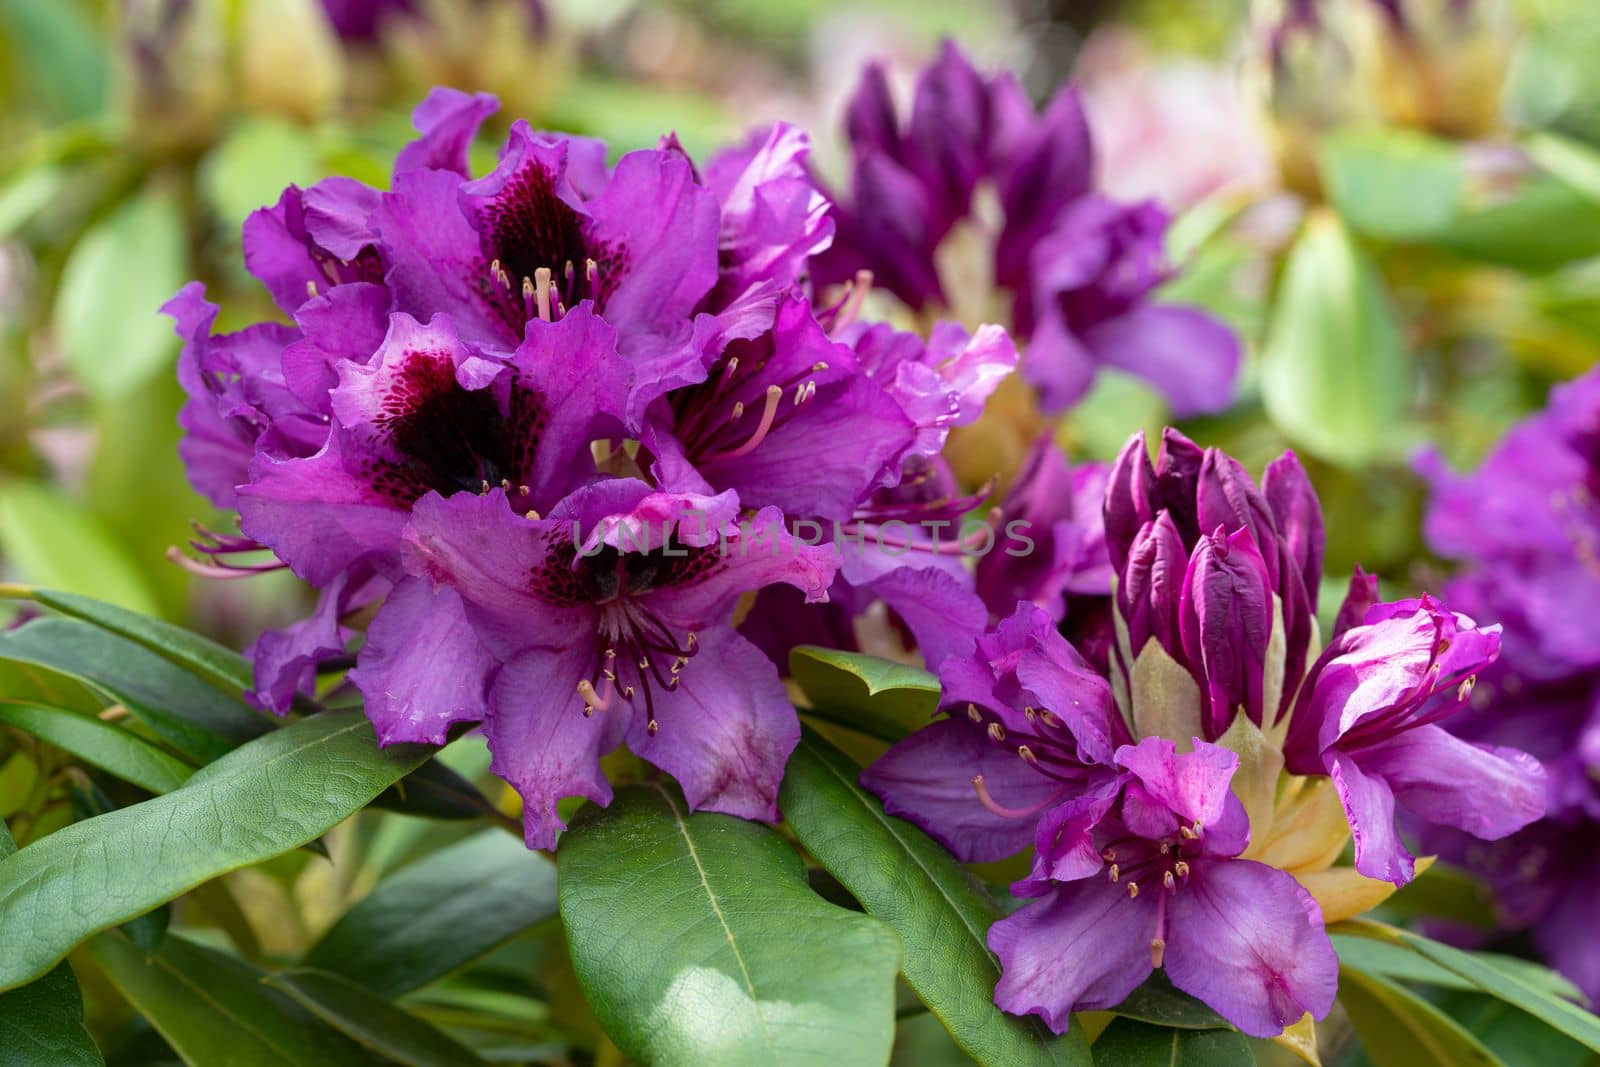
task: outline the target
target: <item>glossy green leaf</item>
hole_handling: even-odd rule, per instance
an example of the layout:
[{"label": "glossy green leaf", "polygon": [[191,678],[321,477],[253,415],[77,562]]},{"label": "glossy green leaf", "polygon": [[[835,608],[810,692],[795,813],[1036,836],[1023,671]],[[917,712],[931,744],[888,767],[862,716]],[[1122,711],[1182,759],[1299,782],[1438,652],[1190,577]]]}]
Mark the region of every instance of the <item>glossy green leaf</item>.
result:
[{"label": "glossy green leaf", "polygon": [[529,850],[517,836],[492,828],[430,854],[383,880],[370,894],[352,907],[305,956],[304,965],[341,975],[391,998],[418,988],[486,954],[516,935],[557,914],[556,868],[544,855]]},{"label": "glossy green leaf", "polygon": [[1362,1046],[1376,1067],[1469,1067],[1499,1064],[1499,1060],[1463,1027],[1432,1004],[1389,980],[1346,966],[1340,966],[1339,1000],[1349,1015]]},{"label": "glossy green leaf", "polygon": [[1408,241],[1424,239],[1447,230],[1460,208],[1467,177],[1460,146],[1417,131],[1399,128],[1354,128],[1330,134],[1320,145],[1321,171],[1331,203],[1349,227],[1360,233],[1391,240]]},{"label": "glossy green leaf", "polygon": [[158,1031],[190,1067],[307,1067],[367,1067],[388,1061],[327,1026],[288,995],[267,985],[265,973],[242,961],[172,935],[155,954],[144,952],[115,930],[95,937],[88,945],[90,955],[111,983]]},{"label": "glossy green leaf", "polygon": [[[1477,983],[1424,957],[1405,945],[1335,932],[1329,936],[1342,963],[1368,973],[1388,978],[1460,990],[1477,990]],[[1538,988],[1563,999],[1581,1000],[1581,992],[1559,973],[1532,962],[1508,955],[1481,951],[1469,953],[1473,958],[1518,976]]]},{"label": "glossy green leaf", "polygon": [[227,693],[236,697],[252,686],[252,668],[248,659],[236,652],[188,630],[91,597],[56,589],[33,589],[28,593],[35,602],[69,616],[83,620],[144,647]]},{"label": "glossy green leaf", "polygon": [[0,863],[0,990],[36,978],[86,937],[139,915],[215,877],[300,847],[352,814],[429,755],[425,746],[379,747],[370,724],[358,715],[332,713],[307,719],[257,739],[196,773],[183,787],[166,795],[65,827]]},{"label": "glossy green leaf", "polygon": [[1088,1064],[1089,1057],[1080,1035],[1056,1038],[1038,1019],[1009,1016],[993,1005],[992,992],[1001,972],[985,941],[988,927],[1002,913],[980,884],[938,844],[912,824],[886,814],[880,801],[857,785],[860,767],[809,729],[789,762],[779,800],[787,823],[807,850],[852,893],[867,911],[896,929],[905,948],[904,976],[923,1001],[969,1054],[982,1064]]},{"label": "glossy green leaf", "polygon": [[638,1061],[661,1065],[721,1063],[826,1066],[885,1063],[894,1030],[894,980],[902,955],[896,934],[880,920],[828,904],[809,890],[800,856],[770,828],[715,813],[687,814],[683,798],[664,785],[624,787],[609,808],[585,807],[562,839],[558,853],[560,904],[575,970],[588,1001],[618,1047]]},{"label": "glossy green leaf", "polygon": [[165,742],[199,762],[208,762],[274,727],[268,717],[148,649],[81,619],[48,615],[0,635],[0,658],[47,667],[88,682],[125,706]]},{"label": "glossy green leaf", "polygon": [[1337,216],[1321,211],[1311,216],[1291,251],[1274,303],[1262,360],[1262,389],[1267,411],[1279,428],[1306,450],[1331,462],[1358,467],[1390,454],[1405,443],[1397,432],[1411,397],[1412,369],[1377,272]]},{"label": "glossy green leaf", "polygon": [[[0,1050],[4,1050],[6,1067],[103,1067],[104,1060],[84,1024],[82,995],[69,964],[63,963],[34,982],[0,995]],[[15,852],[15,845],[4,823],[0,821],[0,860]]]},{"label": "glossy green leaf", "polygon": [[1339,930],[1404,946],[1436,964],[1470,981],[1479,989],[1516,1006],[1591,1049],[1600,1052],[1600,1018],[1558,995],[1548,983],[1529,976],[1524,970],[1508,967],[1484,954],[1470,953],[1397,928],[1362,920],[1340,924]]},{"label": "glossy green leaf", "polygon": [[435,759],[427,762],[375,799],[374,806],[385,810],[439,819],[475,819],[496,811],[477,787],[439,760]]},{"label": "glossy green leaf", "polygon": [[156,610],[154,595],[126,551],[85,508],[54,487],[35,482],[17,480],[0,483],[0,554],[10,563],[8,569],[30,582],[61,587],[70,592],[90,591],[125,609],[148,614]]},{"label": "glossy green leaf", "polygon": [[1500,1000],[1481,993],[1453,993],[1438,1000],[1439,1007],[1457,1021],[1509,1067],[1592,1067],[1596,1057],[1591,1051],[1532,1016]]},{"label": "glossy green leaf", "polygon": [[0,701],[0,723],[26,732],[118,777],[153,793],[166,793],[181,786],[193,772],[193,768],[120,727],[68,710],[44,706]]},{"label": "glossy green leaf", "polygon": [[1232,1027],[1229,1023],[1200,1001],[1174,988],[1161,971],[1157,971],[1119,1005],[1108,1010],[1117,1015],[1165,1027],[1184,1029],[1226,1029]]},{"label": "glossy green leaf", "polygon": [[397,1006],[363,986],[331,973],[307,969],[294,969],[266,978],[267,984],[285,994],[322,1021],[363,1046],[404,1067],[470,1067],[485,1061],[426,1021]]},{"label": "glossy green leaf", "polygon": [[187,280],[188,269],[184,246],[185,226],[182,207],[175,193],[151,185],[82,235],[65,263],[53,311],[54,329],[64,348],[66,360],[84,387],[97,397],[112,398],[123,395],[154,376],[169,371],[178,344],[170,320],[157,311]]},{"label": "glossy green leaf", "polygon": [[940,689],[937,678],[925,670],[873,656],[812,646],[799,646],[790,653],[790,673],[823,718],[891,742],[927,723],[936,711]]},{"label": "glossy green leaf", "polygon": [[1256,1063],[1250,1044],[1244,1036],[1233,1030],[1169,1029],[1127,1019],[1118,1019],[1113,1021],[1093,1044],[1094,1067],[1244,1067]]}]

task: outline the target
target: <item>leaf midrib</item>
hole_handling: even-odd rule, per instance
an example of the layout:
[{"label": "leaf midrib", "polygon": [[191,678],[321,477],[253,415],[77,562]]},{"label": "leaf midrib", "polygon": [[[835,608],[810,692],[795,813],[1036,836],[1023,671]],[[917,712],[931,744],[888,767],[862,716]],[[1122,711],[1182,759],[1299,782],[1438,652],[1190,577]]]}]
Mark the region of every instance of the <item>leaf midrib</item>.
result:
[{"label": "leaf midrib", "polygon": [[760,1026],[764,1040],[775,1063],[780,1061],[771,1031],[749,969],[708,877],[683,816],[678,810],[669,791],[657,781],[651,785],[663,798],[685,843],[689,856],[693,862],[708,900],[724,932],[726,939],[738,965],[751,999],[753,1011]]}]

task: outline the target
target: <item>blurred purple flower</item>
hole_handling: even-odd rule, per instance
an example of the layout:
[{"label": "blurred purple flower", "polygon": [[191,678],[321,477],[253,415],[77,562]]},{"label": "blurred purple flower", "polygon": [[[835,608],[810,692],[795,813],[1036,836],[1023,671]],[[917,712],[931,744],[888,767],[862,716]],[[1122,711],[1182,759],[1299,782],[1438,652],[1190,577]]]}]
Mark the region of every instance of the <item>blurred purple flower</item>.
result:
[{"label": "blurred purple flower", "polygon": [[1472,475],[1455,475],[1432,453],[1419,463],[1435,490],[1424,528],[1431,549],[1463,565],[1445,589],[1452,602],[1503,623],[1502,656],[1480,679],[1466,710],[1447,724],[1450,732],[1473,744],[1523,748],[1544,762],[1546,818],[1501,841],[1486,845],[1462,833],[1428,828],[1423,845],[1485,877],[1495,890],[1501,918],[1512,929],[1530,928],[1539,950],[1593,1001],[1600,1000],[1600,939],[1588,917],[1600,867],[1592,860],[1600,832],[1600,640],[1586,620],[1600,607],[1600,464],[1600,371],[1554,388],[1546,409],[1515,426]]},{"label": "blurred purple flower", "polygon": [[972,295],[949,291],[938,266],[943,245],[961,222],[984,223],[976,194],[990,182],[1004,218],[992,239],[992,278],[1014,301],[1014,327],[1029,344],[1025,371],[1038,387],[1047,410],[1061,410],[1084,396],[1101,366],[1113,366],[1149,380],[1181,415],[1218,410],[1231,402],[1240,361],[1240,343],[1224,325],[1197,309],[1153,304],[1152,292],[1172,274],[1162,248],[1166,214],[1153,203],[1120,205],[1094,192],[1092,148],[1079,100],[1071,89],[1060,92],[1042,114],[1036,114],[1014,78],[1004,73],[984,79],[950,41],[920,77],[908,121],[899,121],[883,68],[870,65],[848,108],[846,124],[855,159],[848,201],[836,197],[837,240],[816,264],[819,283],[848,281],[864,270],[913,309],[959,306]]}]

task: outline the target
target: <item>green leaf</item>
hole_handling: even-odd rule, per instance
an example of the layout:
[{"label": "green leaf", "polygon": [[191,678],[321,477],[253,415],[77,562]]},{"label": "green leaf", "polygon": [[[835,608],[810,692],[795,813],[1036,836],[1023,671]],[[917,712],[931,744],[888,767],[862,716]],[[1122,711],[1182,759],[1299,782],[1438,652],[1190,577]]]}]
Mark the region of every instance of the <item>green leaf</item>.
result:
[{"label": "green leaf", "polygon": [[113,398],[123,395],[159,373],[167,372],[178,343],[170,321],[157,310],[185,282],[188,271],[184,248],[185,227],[182,208],[175,194],[152,185],[82,235],[64,265],[53,312],[54,329],[63,346],[67,362],[86,389],[96,397]]},{"label": "green leaf", "polygon": [[[0,995],[0,1049],[5,1049],[7,1067],[103,1067],[104,1060],[84,1024],[82,996],[74,974],[65,962],[33,983]],[[15,845],[4,823],[0,821],[0,860],[14,853]]]},{"label": "green leaf", "polygon": [[1376,270],[1337,217],[1320,211],[1311,216],[1291,251],[1273,308],[1262,360],[1262,390],[1268,413],[1280,429],[1308,451],[1338,465],[1361,466],[1393,453],[1405,443],[1396,433],[1411,398],[1411,366]]},{"label": "green leaf", "polygon": [[1376,1067],[1465,1067],[1499,1064],[1499,1060],[1463,1027],[1432,1004],[1384,978],[1346,966],[1340,966],[1339,999],[1349,1016],[1363,1047]]},{"label": "green leaf", "polygon": [[1230,1030],[1169,1029],[1121,1018],[1113,1021],[1093,1044],[1093,1061],[1096,1067],[1240,1067],[1256,1063],[1250,1044],[1242,1034]]},{"label": "green leaf", "polygon": [[1437,236],[1434,243],[1468,258],[1528,272],[1550,271],[1565,264],[1600,254],[1600,202],[1564,181],[1538,176],[1526,181],[1509,200],[1498,201],[1459,216],[1449,230]]},{"label": "green leaf", "polygon": [[1397,128],[1353,128],[1332,133],[1320,145],[1321,169],[1330,202],[1353,231],[1388,240],[1411,241],[1426,239],[1449,229],[1460,207],[1467,179],[1461,148],[1450,142],[1413,130]]},{"label": "green leaf", "polygon": [[244,656],[183,628],[103,601],[65,591],[52,589],[34,589],[27,592],[35,602],[69,616],[83,620],[150,650],[235,698],[253,685],[252,666]]},{"label": "green leaf", "polygon": [[95,594],[126,609],[149,614],[156,610],[156,601],[135,564],[119,544],[86,509],[50,485],[18,480],[0,484],[0,554],[23,579],[35,583],[60,586],[70,592],[93,590]]},{"label": "green leaf", "polygon": [[1341,924],[1338,930],[1405,946],[1430,961],[1472,982],[1476,987],[1525,1011],[1593,1050],[1600,1051],[1600,1019],[1553,992],[1548,982],[1530,978],[1525,970],[1511,968],[1485,954],[1468,952],[1392,927],[1360,919]]},{"label": "green leaf", "polygon": [[1162,971],[1157,971],[1119,1005],[1108,1010],[1117,1015],[1165,1027],[1181,1029],[1229,1029],[1231,1025],[1203,1003],[1173,987]]},{"label": "green leaf", "polygon": [[327,1026],[290,997],[266,984],[264,972],[246,963],[172,935],[156,953],[144,953],[119,932],[107,932],[89,941],[89,953],[108,979],[191,1067],[302,1067],[311,1063],[321,1067],[365,1067],[387,1061]]},{"label": "green leaf", "polygon": [[180,787],[193,774],[193,768],[124,729],[78,713],[54,707],[0,701],[0,723],[22,730],[120,778],[153,793],[165,793]]},{"label": "green leaf", "polygon": [[17,629],[0,634],[0,659],[46,667],[86,682],[121,703],[165,742],[199,762],[209,762],[273,728],[270,720],[238,699],[231,697],[154,652],[81,619],[49,616],[38,618]]},{"label": "green leaf", "polygon": [[247,744],[196,773],[182,788],[157,798],[73,824],[42,839],[0,863],[0,990],[18,985],[40,975],[86,937],[133,918],[217,876],[301,847],[356,811],[430,754],[424,746],[397,745],[381,750],[369,722],[357,715],[331,713],[300,721]]},{"label": "green leaf", "polygon": [[8,238],[41,210],[52,202],[65,183],[66,171],[52,164],[32,167],[12,177],[0,190],[0,239]]},{"label": "green leaf", "polygon": [[633,1059],[659,1065],[715,1063],[813,1065],[886,1062],[894,1029],[894,978],[901,961],[895,932],[878,920],[828,904],[810,891],[801,860],[786,841],[764,826],[714,813],[686,814],[682,797],[660,784],[623,788],[609,808],[584,807],[562,839],[558,855],[560,904],[574,967],[587,999],[615,1043]]},{"label": "green leaf", "polygon": [[928,722],[935,713],[940,692],[937,677],[922,669],[873,656],[811,646],[799,646],[790,653],[790,672],[822,717],[883,740],[895,741]]},{"label": "green leaf", "polygon": [[78,118],[100,110],[105,104],[108,50],[100,42],[95,23],[79,0],[53,0],[47,4],[31,0],[0,0],[0,27],[4,28],[7,59],[19,69],[24,79],[25,110],[35,119],[46,121]]},{"label": "green leaf", "polygon": [[1549,131],[1533,133],[1527,140],[1524,147],[1529,156],[1549,173],[1595,201],[1600,201],[1600,153],[1587,144]]},{"label": "green leaf", "polygon": [[477,787],[440,761],[430,760],[375,799],[374,807],[402,814],[409,814],[439,819],[475,819],[496,811]]},{"label": "green leaf", "polygon": [[[1342,963],[1366,972],[1388,978],[1460,990],[1478,990],[1477,983],[1433,962],[1406,946],[1372,938],[1335,932],[1329,936]],[[1581,992],[1559,973],[1532,962],[1503,954],[1479,951],[1468,953],[1471,957],[1519,976],[1531,984],[1563,999],[1582,1000]]]},{"label": "green leaf", "polygon": [[518,934],[557,913],[556,869],[543,855],[529,850],[518,837],[493,828],[429,854],[380,882],[370,894],[352,907],[305,956],[304,965],[341,975],[391,998],[418,988],[486,954]]},{"label": "green leaf", "polygon": [[993,988],[1001,972],[985,941],[988,927],[1002,913],[975,878],[940,846],[915,826],[886,814],[881,803],[857,784],[860,768],[815,733],[807,729],[786,770],[779,801],[787,823],[804,846],[870,913],[895,928],[905,948],[904,976],[923,1001],[971,1056],[983,1064],[1087,1064],[1089,1059],[1080,1034],[1057,1039],[1039,1020],[1006,1015],[993,1004]]},{"label": "green leaf", "polygon": [[371,990],[339,976],[311,969],[294,969],[266,978],[267,984],[285,994],[328,1025],[393,1062],[410,1067],[470,1067],[485,1061],[426,1021],[394,1005]]},{"label": "green leaf", "polygon": [[1595,1060],[1593,1053],[1532,1016],[1498,999],[1479,993],[1453,993],[1439,1000],[1439,1007],[1456,1020],[1510,1067],[1592,1067]]}]

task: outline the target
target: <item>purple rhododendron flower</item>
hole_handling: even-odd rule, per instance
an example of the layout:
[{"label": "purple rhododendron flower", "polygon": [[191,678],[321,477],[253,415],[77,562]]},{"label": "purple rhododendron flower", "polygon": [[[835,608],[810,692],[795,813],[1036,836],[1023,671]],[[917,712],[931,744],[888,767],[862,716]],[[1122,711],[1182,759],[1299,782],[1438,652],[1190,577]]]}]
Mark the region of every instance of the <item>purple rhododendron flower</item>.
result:
[{"label": "purple rhododendron flower", "polygon": [[1468,617],[1446,610],[1431,597],[1372,606],[1361,623],[1336,636],[1311,668],[1295,708],[1284,747],[1286,766],[1293,773],[1331,775],[1354,833],[1357,871],[1402,885],[1413,877],[1414,861],[1395,830],[1395,807],[1401,805],[1427,822],[1458,827],[1483,840],[1501,838],[1537,819],[1544,811],[1544,772],[1537,759],[1515,748],[1468,744],[1436,724],[1458,711],[1472,691],[1477,672],[1493,661],[1499,650],[1499,626],[1478,626]]},{"label": "purple rhododendron flower", "polygon": [[[167,305],[183,340],[185,457],[193,482],[218,505],[238,510],[241,535],[203,533],[192,545],[211,562],[185,564],[212,577],[288,567],[319,590],[313,615],[254,643],[255,703],[283,712],[366,630],[350,675],[382,742],[446,743],[455,727],[481,722],[498,772],[523,793],[529,842],[554,843],[561,797],[610,798],[598,758],[622,743],[677,777],[691,806],[769,820],[798,723],[772,660],[732,629],[736,601],[769,602],[780,587],[806,605],[824,605],[842,558],[834,543],[803,535],[823,522],[860,524],[881,492],[915,490],[905,472],[936,461],[949,427],[970,421],[1016,356],[1003,331],[942,329],[932,344],[894,354],[858,353],[857,298],[817,317],[809,289],[809,260],[832,239],[826,202],[807,172],[805,135],[780,124],[711,159],[703,176],[673,138],[607,166],[603,144],[514,126],[493,172],[472,178],[468,149],[496,101],[441,88],[413,112],[420,137],[398,155],[390,193],[337,177],[284,195],[245,224],[246,264],[292,320],[213,336],[216,309],[191,285]],[[981,605],[966,622],[905,592],[906,612],[934,648],[953,619],[961,649],[983,625]],[[942,593],[977,605],[969,585],[941,572]],[[887,600],[919,583],[880,574]],[[235,562],[267,549],[274,563]]]},{"label": "purple rhododendron flower", "polygon": [[1153,737],[1118,749],[1114,760],[1121,773],[1109,787],[1083,795],[1053,822],[1053,830],[1073,860],[1016,887],[1038,898],[992,926],[987,939],[1004,968],[995,999],[1008,1012],[1039,1015],[1058,1033],[1068,1029],[1071,1011],[1113,1008],[1160,966],[1176,987],[1198,997],[1248,1035],[1274,1037],[1308,1013],[1319,1019],[1329,1012],[1336,992],[1338,960],[1324,930],[1319,906],[1291,874],[1258,862],[1236,858],[1248,845],[1250,827],[1242,804],[1228,788],[1239,757],[1196,738],[1192,752],[1178,754],[1173,741]]},{"label": "purple rhododendron flower", "polygon": [[1028,343],[1025,373],[1037,385],[1046,410],[1062,410],[1085,395],[1100,367],[1114,367],[1143,378],[1164,394],[1178,415],[1218,410],[1231,402],[1241,359],[1239,342],[1225,326],[1199,309],[1154,303],[1151,296],[1173,273],[1162,248],[1167,216],[1155,202],[1121,205],[1093,191],[1093,158],[1088,129],[1076,92],[1064,90],[1038,115],[1009,73],[983,78],[953,44],[946,42],[919,80],[908,120],[899,119],[882,67],[870,65],[848,107],[846,125],[854,156],[849,199],[836,202],[837,240],[818,260],[817,275],[821,282],[845,282],[864,270],[914,310],[961,305],[963,297],[939,273],[942,248],[959,224],[982,225],[978,203],[991,188],[1004,220],[992,238],[992,277],[1014,302],[1014,328]]},{"label": "purple rhododendron flower", "polygon": [[[810,600],[824,599],[836,565],[832,551],[795,542],[774,508],[743,524],[698,531],[691,512],[716,515],[715,503],[659,492],[633,479],[596,482],[568,498],[544,520],[514,514],[501,491],[424,499],[406,535],[420,579],[461,598],[477,640],[502,664],[488,695],[486,729],[497,773],[519,788],[529,843],[548,848],[561,827],[555,802],[577,794],[607,804],[611,791],[599,768],[599,757],[625,740],[636,754],[675,775],[692,807],[776,821],[776,792],[787,757],[799,739],[799,724],[774,665],[726,624],[734,603],[742,594],[779,582],[794,585]],[[419,596],[411,627],[438,629],[434,607]],[[412,719],[389,724],[388,739],[409,739]],[[574,528],[589,531],[585,540],[574,540]]]},{"label": "purple rhododendron flower", "polygon": [[1600,476],[1595,445],[1600,419],[1600,372],[1592,372],[1552,390],[1546,410],[1515,426],[1470,476],[1454,475],[1431,455],[1422,464],[1435,489],[1424,531],[1433,550],[1464,565],[1445,589],[1451,601],[1503,624],[1501,658],[1481,675],[1464,712],[1445,724],[1452,734],[1477,745],[1523,748],[1544,762],[1546,818],[1502,840],[1487,845],[1462,832],[1427,826],[1421,843],[1486,878],[1494,889],[1501,919],[1511,929],[1530,928],[1537,948],[1591,999],[1600,999],[1600,942],[1590,917],[1594,888],[1600,881],[1594,846],[1600,843],[1600,642],[1587,620],[1600,600],[1600,575],[1595,548],[1600,545]]}]

